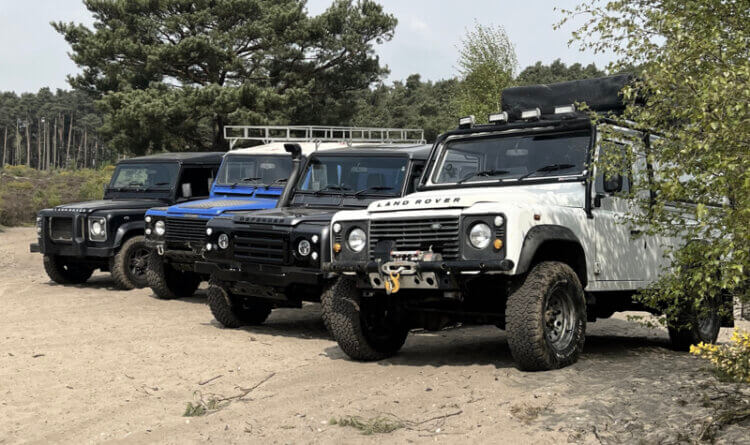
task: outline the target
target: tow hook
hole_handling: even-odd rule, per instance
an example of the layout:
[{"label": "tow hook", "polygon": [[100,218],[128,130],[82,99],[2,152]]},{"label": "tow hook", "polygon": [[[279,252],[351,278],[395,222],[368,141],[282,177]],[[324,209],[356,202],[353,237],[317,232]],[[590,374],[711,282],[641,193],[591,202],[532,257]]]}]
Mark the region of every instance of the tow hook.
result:
[{"label": "tow hook", "polygon": [[399,282],[401,267],[398,271],[390,271],[388,279],[384,280],[385,293],[389,295],[397,293],[400,289],[400,280]]},{"label": "tow hook", "polygon": [[157,253],[159,256],[163,256],[164,254],[164,246],[160,244],[161,245],[157,245]]}]

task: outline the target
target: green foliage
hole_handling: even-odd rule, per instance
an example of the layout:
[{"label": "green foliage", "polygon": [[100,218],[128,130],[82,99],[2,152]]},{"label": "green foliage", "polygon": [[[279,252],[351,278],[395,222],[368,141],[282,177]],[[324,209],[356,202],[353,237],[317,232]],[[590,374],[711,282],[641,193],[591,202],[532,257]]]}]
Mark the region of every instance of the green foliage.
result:
[{"label": "green foliage", "polygon": [[459,48],[458,68],[461,79],[457,101],[457,107],[461,116],[474,115],[478,122],[486,122],[489,114],[498,112],[501,107],[501,91],[512,84],[514,73],[517,67],[517,61],[513,45],[502,27],[485,26],[476,22],[473,30],[468,30]]},{"label": "green foliage", "polygon": [[425,130],[425,136],[428,141],[434,141],[439,134],[456,126],[455,96],[457,92],[458,83],[456,79],[445,80],[434,82],[423,82],[418,74],[413,74],[407,78],[405,82],[397,81],[390,86],[381,84],[374,89],[363,92],[357,102],[355,114],[351,121],[353,125],[407,128],[421,128]]},{"label": "green foliage", "polygon": [[321,15],[308,16],[304,0],[163,0],[159,1],[85,0],[85,4],[96,20],[93,30],[82,25],[59,23],[52,24],[72,46],[72,58],[82,69],[82,74],[70,79],[72,85],[97,97],[106,117],[102,132],[118,150],[139,154],[152,150],[221,149],[227,147],[221,136],[223,126],[230,123],[243,124],[283,123],[302,124],[337,124],[351,119],[357,92],[366,88],[387,73],[374,53],[373,45],[391,39],[397,20],[372,1],[335,0]]},{"label": "green foliage", "polygon": [[0,226],[13,226],[33,223],[39,209],[52,207],[67,203],[98,199],[102,197],[104,184],[108,183],[115,167],[109,166],[99,170],[89,169],[50,171],[40,171],[24,166],[6,166],[0,173]]},{"label": "green foliage", "polygon": [[729,295],[748,300],[748,271],[750,267],[750,167],[748,160],[750,141],[750,24],[747,0],[621,0],[611,1],[587,0],[567,15],[585,15],[588,21],[572,36],[583,48],[595,52],[610,51],[620,58],[609,70],[614,72],[628,66],[639,66],[639,79],[622,93],[629,105],[622,119],[642,127],[660,130],[663,137],[637,147],[633,156],[645,158],[654,168],[654,174],[645,173],[634,180],[634,195],[644,210],[634,214],[632,223],[647,225],[651,233],[674,237],[683,247],[672,253],[673,265],[643,298],[649,304],[666,311],[669,321],[674,321],[682,307],[700,307],[720,295]]},{"label": "green foliage", "polygon": [[547,84],[567,81],[600,77],[606,75],[603,71],[597,68],[593,63],[584,67],[579,63],[575,63],[567,67],[559,58],[548,65],[543,65],[541,61],[529,66],[522,70],[515,80],[515,85],[524,85]]}]

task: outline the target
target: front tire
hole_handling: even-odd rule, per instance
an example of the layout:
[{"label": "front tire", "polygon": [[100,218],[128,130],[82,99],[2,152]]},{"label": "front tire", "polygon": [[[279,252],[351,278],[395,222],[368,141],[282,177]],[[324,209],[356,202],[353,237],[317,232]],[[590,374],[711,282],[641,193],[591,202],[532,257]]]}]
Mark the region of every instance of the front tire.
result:
[{"label": "front tire", "polygon": [[120,249],[113,259],[111,267],[111,273],[117,287],[123,290],[127,290],[146,287],[148,285],[146,274],[148,268],[151,255],[151,251],[147,246],[144,236],[134,236],[123,243]]},{"label": "front tire", "polygon": [[207,292],[207,300],[212,313],[217,321],[227,328],[237,328],[248,325],[260,325],[265,321],[272,311],[272,305],[264,301],[233,295],[217,284],[211,283]]},{"label": "front tire", "polygon": [[153,252],[151,258],[146,274],[147,283],[154,293],[157,298],[166,300],[170,299],[185,298],[192,296],[199,287],[201,280],[200,276],[194,273],[188,272],[183,272],[175,269],[165,262],[163,257]]},{"label": "front tire", "polygon": [[584,346],[586,322],[586,306],[581,284],[576,274],[568,265],[558,262],[543,262],[534,266],[519,289],[510,295],[507,302],[506,311],[507,334],[509,347],[518,367],[525,371],[540,371],[561,368],[576,362]]},{"label": "front tire", "polygon": [[59,284],[80,284],[84,283],[91,277],[94,269],[88,266],[77,264],[71,260],[66,260],[62,257],[50,255],[44,255],[43,262],[45,270],[51,280]]},{"label": "front tire", "polygon": [[339,278],[321,294],[322,317],[327,328],[344,352],[354,360],[367,361],[381,360],[397,353],[403,345],[409,332],[408,326],[402,321],[396,308],[389,306],[386,302],[378,301],[374,297],[369,301],[363,301],[354,280],[347,278]]}]

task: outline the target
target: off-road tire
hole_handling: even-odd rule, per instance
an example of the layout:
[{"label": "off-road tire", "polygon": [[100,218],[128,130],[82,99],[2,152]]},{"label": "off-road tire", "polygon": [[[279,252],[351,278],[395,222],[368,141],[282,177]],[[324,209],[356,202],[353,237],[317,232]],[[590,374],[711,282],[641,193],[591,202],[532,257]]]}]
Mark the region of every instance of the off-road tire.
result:
[{"label": "off-road tire", "polygon": [[147,249],[144,236],[135,236],[126,240],[122,245],[117,253],[113,258],[111,262],[111,273],[116,287],[122,290],[128,290],[146,287],[148,283],[146,282],[145,271],[142,277],[138,277],[131,272],[130,266],[131,256],[146,249]]},{"label": "off-road tire", "polygon": [[212,283],[208,287],[207,296],[208,304],[212,313],[217,321],[227,328],[237,328],[250,325],[260,325],[265,321],[272,311],[272,305],[268,302],[233,296],[218,284]]},{"label": "off-road tire", "polygon": [[[509,296],[506,308],[506,318],[508,345],[519,369],[526,371],[540,371],[561,368],[576,362],[584,346],[586,322],[586,305],[581,283],[574,271],[566,264],[558,262],[541,262],[533,267],[526,277],[523,285]],[[571,316],[569,323],[571,329],[568,343],[555,347],[548,333],[549,314],[544,313],[548,311],[547,303],[553,299],[568,298]]]},{"label": "off-road tire", "polygon": [[691,345],[702,343],[715,343],[718,337],[721,323],[718,307],[712,307],[707,314],[697,314],[693,311],[687,311],[680,321],[678,326],[668,326],[668,330],[672,349],[679,351],[688,351]]},{"label": "off-road tire", "polygon": [[146,274],[147,282],[156,297],[164,300],[190,297],[196,292],[202,280],[200,276],[194,273],[188,272],[183,272],[172,268],[169,264],[165,263],[163,257],[152,251],[151,259]]},{"label": "off-road tire", "polygon": [[392,356],[398,352],[406,340],[409,330],[406,325],[397,326],[387,332],[381,332],[377,339],[368,334],[364,319],[363,309],[360,293],[353,279],[342,277],[333,282],[324,292],[321,296],[322,317],[327,328],[330,333],[338,343],[341,349],[352,359],[362,361],[371,361],[380,360]]},{"label": "off-road tire", "polygon": [[72,263],[58,256],[44,255],[43,259],[44,269],[51,280],[59,284],[81,284],[86,282],[91,276],[94,269],[88,266]]}]

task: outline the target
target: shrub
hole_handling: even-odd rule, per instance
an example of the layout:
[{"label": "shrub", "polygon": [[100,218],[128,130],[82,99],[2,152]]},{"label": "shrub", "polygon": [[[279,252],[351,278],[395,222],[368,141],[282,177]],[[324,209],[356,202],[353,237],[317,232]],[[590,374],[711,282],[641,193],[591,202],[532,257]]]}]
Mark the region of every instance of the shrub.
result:
[{"label": "shrub", "polygon": [[701,343],[690,347],[691,354],[707,359],[711,362],[720,378],[730,381],[748,383],[750,383],[750,333],[741,332],[736,328],[732,336],[730,344],[724,345],[718,345]]},{"label": "shrub", "polygon": [[99,169],[40,171],[24,166],[5,166],[0,172],[0,226],[15,226],[33,223],[37,212],[41,209],[68,203],[98,199],[103,196],[103,187],[109,180],[115,167],[109,166]]}]

